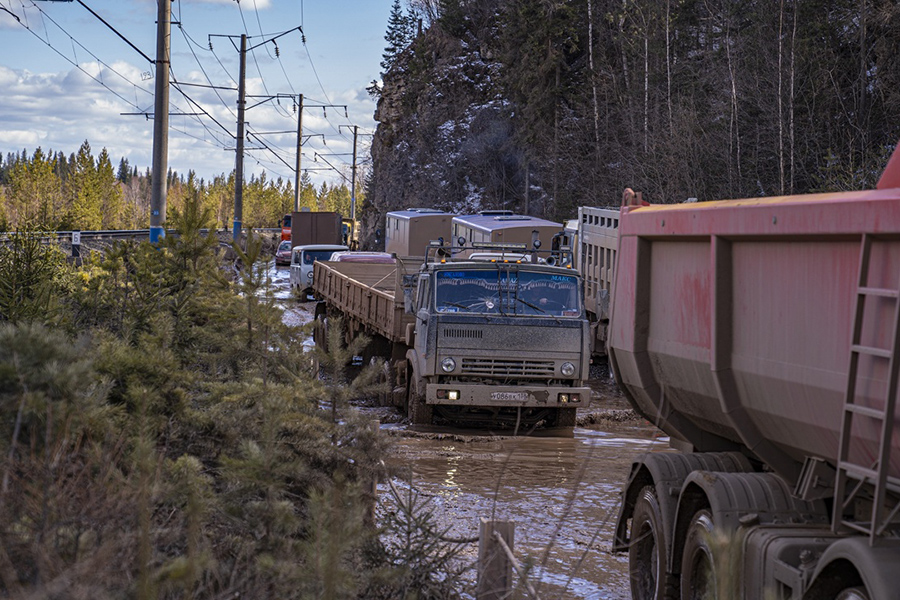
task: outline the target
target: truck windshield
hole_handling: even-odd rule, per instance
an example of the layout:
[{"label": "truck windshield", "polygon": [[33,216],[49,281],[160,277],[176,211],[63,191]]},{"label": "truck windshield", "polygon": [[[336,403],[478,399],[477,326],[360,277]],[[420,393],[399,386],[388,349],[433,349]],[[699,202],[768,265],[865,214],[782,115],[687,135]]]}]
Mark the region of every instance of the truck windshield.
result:
[{"label": "truck windshield", "polygon": [[562,317],[581,317],[582,309],[577,276],[520,270],[505,269],[491,270],[459,270],[437,271],[436,276],[436,310],[440,312],[501,314],[508,315],[528,315]]}]

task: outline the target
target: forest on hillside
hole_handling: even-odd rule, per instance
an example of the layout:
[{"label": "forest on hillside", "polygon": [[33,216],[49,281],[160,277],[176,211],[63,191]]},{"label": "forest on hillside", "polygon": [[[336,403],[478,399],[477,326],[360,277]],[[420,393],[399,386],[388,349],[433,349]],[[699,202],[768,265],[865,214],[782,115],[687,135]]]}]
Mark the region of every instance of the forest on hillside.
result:
[{"label": "forest on hillside", "polygon": [[[27,230],[74,230],[145,229],[149,226],[151,191],[151,174],[149,168],[142,173],[125,158],[120,158],[117,168],[105,147],[95,158],[87,139],[77,151],[67,154],[39,148],[0,156],[0,231]],[[191,171],[185,177],[170,169],[167,176],[167,223],[175,211],[183,209],[188,198],[199,202],[202,208],[210,210],[216,228],[231,229],[234,212],[234,173],[218,175],[208,182]],[[271,179],[263,172],[245,179],[243,191],[243,226],[253,228],[276,227],[282,217],[294,207],[294,184],[281,178]],[[301,178],[300,206],[314,210],[335,211],[349,216],[351,197],[348,185],[313,184],[305,172]]]},{"label": "forest on hillside", "polygon": [[616,205],[625,186],[641,191],[650,202],[673,202],[776,195],[873,187],[900,135],[900,5],[892,0],[410,0],[396,0],[387,31],[381,83],[375,81],[369,91],[378,97],[366,220],[377,227],[386,211],[411,206],[433,206],[462,213],[482,208],[505,208],[559,220],[573,217],[579,205]]}]

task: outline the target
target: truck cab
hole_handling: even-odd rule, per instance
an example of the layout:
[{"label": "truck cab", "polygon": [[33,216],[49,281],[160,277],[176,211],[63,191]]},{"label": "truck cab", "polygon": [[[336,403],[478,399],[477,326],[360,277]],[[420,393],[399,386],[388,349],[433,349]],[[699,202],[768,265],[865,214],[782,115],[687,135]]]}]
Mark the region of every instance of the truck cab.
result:
[{"label": "truck cab", "polygon": [[344,245],[313,244],[296,246],[292,249],[289,280],[291,288],[305,294],[312,289],[313,279],[313,266],[315,262],[329,260],[335,252],[349,251],[348,247]]},{"label": "truck cab", "polygon": [[576,408],[590,403],[590,389],[584,385],[589,369],[588,349],[590,330],[584,310],[581,276],[572,269],[551,266],[522,252],[507,258],[426,261],[418,275],[414,300],[408,310],[416,315],[414,340],[407,354],[409,369],[409,410],[412,422],[425,425],[435,418],[465,424],[485,423],[528,426],[540,423],[553,427],[573,427]]}]

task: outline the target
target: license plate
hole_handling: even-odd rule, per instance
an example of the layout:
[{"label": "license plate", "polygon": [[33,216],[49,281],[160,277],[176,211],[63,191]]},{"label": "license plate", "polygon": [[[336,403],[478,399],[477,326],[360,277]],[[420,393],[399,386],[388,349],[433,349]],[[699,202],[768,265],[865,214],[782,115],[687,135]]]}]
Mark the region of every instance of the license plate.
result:
[{"label": "license plate", "polygon": [[525,392],[491,392],[491,399],[497,401],[527,401],[529,398],[529,393]]}]

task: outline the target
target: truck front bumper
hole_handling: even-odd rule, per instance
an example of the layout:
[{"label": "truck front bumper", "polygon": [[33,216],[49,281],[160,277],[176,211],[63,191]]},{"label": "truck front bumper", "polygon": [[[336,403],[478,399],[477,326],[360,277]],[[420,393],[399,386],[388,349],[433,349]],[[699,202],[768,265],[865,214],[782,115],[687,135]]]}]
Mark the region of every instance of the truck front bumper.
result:
[{"label": "truck front bumper", "polygon": [[427,384],[425,392],[426,404],[510,407],[580,407],[589,405],[591,389],[587,387],[571,387],[561,386],[539,387],[515,386],[496,386],[450,383]]}]

